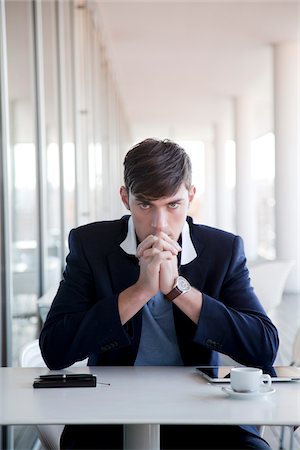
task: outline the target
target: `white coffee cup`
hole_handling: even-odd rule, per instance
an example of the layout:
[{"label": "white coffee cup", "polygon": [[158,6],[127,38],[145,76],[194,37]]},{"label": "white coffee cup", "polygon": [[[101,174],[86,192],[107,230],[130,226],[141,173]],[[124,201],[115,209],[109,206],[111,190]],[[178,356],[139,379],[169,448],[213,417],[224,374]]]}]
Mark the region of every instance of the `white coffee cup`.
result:
[{"label": "white coffee cup", "polygon": [[270,389],[272,382],[270,375],[266,374],[263,374],[262,370],[258,368],[248,367],[236,367],[231,369],[230,375],[230,379],[231,387],[233,391],[243,393],[256,392],[262,389]]}]

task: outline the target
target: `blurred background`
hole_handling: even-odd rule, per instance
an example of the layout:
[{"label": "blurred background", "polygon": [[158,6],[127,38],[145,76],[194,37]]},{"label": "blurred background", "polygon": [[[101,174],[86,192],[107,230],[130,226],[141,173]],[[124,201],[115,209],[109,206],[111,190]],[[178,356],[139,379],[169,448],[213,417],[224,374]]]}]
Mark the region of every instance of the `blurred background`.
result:
[{"label": "blurred background", "polygon": [[[0,260],[1,264],[0,357],[2,366],[18,365],[21,347],[37,337],[61,276],[68,250],[68,235],[71,228],[92,221],[117,218],[126,213],[119,199],[124,155],[133,144],[148,137],[173,139],[184,147],[190,155],[193,163],[193,181],[198,191],[190,212],[195,221],[236,233],[243,237],[253,283],[263,297],[278,298],[277,303],[264,305],[280,329],[282,337],[282,362],[289,363],[292,342],[300,322],[300,10],[299,1],[148,1],[32,0],[0,0]],[[24,448],[24,430],[13,438],[15,448]],[[256,274],[255,270],[266,265],[267,271]],[[274,290],[265,294],[266,287]]]}]

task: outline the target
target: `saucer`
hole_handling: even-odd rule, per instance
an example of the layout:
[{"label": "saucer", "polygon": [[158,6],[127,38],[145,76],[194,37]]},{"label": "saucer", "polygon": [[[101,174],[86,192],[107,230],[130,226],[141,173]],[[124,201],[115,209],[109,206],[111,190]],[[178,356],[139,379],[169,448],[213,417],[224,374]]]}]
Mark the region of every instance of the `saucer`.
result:
[{"label": "saucer", "polygon": [[251,399],[259,397],[261,397],[275,393],[275,388],[263,389],[260,390],[255,392],[249,392],[245,393],[233,391],[231,387],[222,387],[222,391],[226,393],[229,396],[233,398],[242,399]]}]

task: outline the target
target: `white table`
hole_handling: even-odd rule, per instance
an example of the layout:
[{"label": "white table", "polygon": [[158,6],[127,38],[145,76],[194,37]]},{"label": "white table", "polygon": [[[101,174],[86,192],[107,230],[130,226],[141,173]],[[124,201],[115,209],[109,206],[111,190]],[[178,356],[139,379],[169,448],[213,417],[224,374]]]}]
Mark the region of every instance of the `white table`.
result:
[{"label": "white table", "polygon": [[47,368],[0,368],[0,425],[53,424],[126,424],[125,444],[128,448],[151,449],[159,449],[159,424],[220,424],[224,425],[241,424],[270,425],[300,425],[300,383],[273,383],[276,390],[275,394],[255,399],[239,400],[227,397],[219,386],[211,385],[195,373],[195,369],[190,367],[85,367],[62,371],[75,373],[90,372],[97,375],[97,382],[111,383],[110,385],[98,384],[96,388],[32,389],[33,378],[49,372]]}]

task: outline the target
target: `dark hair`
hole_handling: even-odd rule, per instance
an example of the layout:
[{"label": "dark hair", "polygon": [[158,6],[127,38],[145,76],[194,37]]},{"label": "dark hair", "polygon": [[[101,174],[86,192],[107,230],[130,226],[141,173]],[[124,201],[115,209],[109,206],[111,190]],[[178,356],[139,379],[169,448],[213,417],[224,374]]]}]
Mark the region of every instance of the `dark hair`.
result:
[{"label": "dark hair", "polygon": [[149,138],[137,144],[126,154],[124,161],[124,180],[127,191],[135,195],[139,195],[151,200],[155,200],[164,197],[171,196],[177,192],[183,182],[188,190],[191,186],[191,161],[184,149],[174,142],[170,140],[158,140]]}]

